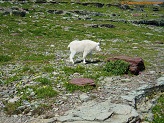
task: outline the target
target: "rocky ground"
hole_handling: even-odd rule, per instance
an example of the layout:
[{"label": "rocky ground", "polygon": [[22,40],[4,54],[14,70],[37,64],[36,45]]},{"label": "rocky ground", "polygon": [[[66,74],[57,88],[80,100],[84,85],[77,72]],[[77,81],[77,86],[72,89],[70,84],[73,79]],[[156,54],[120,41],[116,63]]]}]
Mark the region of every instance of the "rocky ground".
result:
[{"label": "rocky ground", "polygon": [[[164,86],[163,67],[160,63],[159,67],[156,67],[156,70],[152,69],[148,70],[147,69],[136,76],[131,76],[127,75],[121,76],[114,76],[110,77],[100,78],[101,85],[95,90],[91,91],[90,93],[86,93],[78,92],[62,94],[57,97],[58,102],[51,106],[51,110],[48,110],[46,113],[39,116],[37,115],[32,116],[32,112],[25,114],[21,114],[8,116],[1,110],[1,115],[0,122],[5,123],[33,123],[42,122],[46,123],[53,122],[75,122],[79,123],[92,122],[98,123],[99,122],[114,122],[118,123],[129,122],[139,122],[146,118],[152,120],[153,117],[150,110],[155,104],[157,98],[162,91],[163,93]],[[2,99],[5,99],[11,102],[14,102],[20,98],[15,95],[13,95],[13,98],[9,98],[10,94],[14,94],[15,88],[16,90],[16,85],[12,84],[7,86],[1,86],[1,105],[1,109],[3,107]],[[24,107],[32,106],[36,104],[37,106],[37,101],[30,105],[28,102],[24,102]],[[162,51],[161,54],[158,58],[159,60],[164,57],[162,57]],[[154,97],[149,100],[150,95]],[[44,100],[41,101],[44,102]]]},{"label": "rocky ground", "polygon": [[[141,122],[146,123],[147,120],[151,121],[153,117],[150,109],[156,104],[156,100],[164,91],[164,66],[163,62],[164,58],[164,46],[163,39],[159,37],[163,37],[161,33],[163,29],[163,20],[157,20],[146,21],[138,19],[137,21],[121,19],[119,14],[112,13],[108,14],[104,13],[72,10],[48,9],[46,13],[61,15],[60,19],[71,21],[73,20],[83,20],[84,24],[80,21],[80,26],[83,28],[88,28],[90,27],[94,29],[103,28],[114,28],[115,26],[111,24],[91,24],[95,21],[109,21],[129,23],[133,23],[135,25],[133,28],[141,26],[136,24],[146,24],[149,26],[143,26],[143,28],[151,30],[152,34],[144,31],[141,35],[154,38],[152,33],[159,32],[158,37],[159,40],[154,39],[153,41],[144,40],[138,43],[131,43],[129,44],[123,40],[117,38],[113,38],[109,42],[108,37],[105,41],[102,36],[102,46],[104,46],[103,52],[98,55],[102,55],[110,53],[117,50],[119,55],[125,48],[116,47],[117,43],[124,43],[134,47],[125,50],[127,54],[138,51],[137,54],[142,49],[144,53],[142,55],[150,65],[146,65],[146,69],[138,75],[111,76],[98,78],[98,84],[97,88],[87,92],[76,91],[72,93],[67,91],[60,82],[62,79],[64,82],[64,77],[67,77],[64,72],[60,70],[63,66],[76,66],[80,65],[89,68],[100,66],[104,65],[104,62],[92,63],[84,65],[83,63],[78,63],[74,65],[68,62],[69,50],[55,50],[54,54],[54,45],[52,42],[48,44],[48,49],[46,52],[42,51],[38,51],[46,55],[53,54],[53,58],[43,65],[51,64],[54,67],[56,71],[49,73],[43,72],[40,66],[41,62],[33,61],[31,67],[37,70],[33,73],[25,73],[21,76],[21,80],[12,78],[13,80],[7,84],[0,83],[0,123],[59,123],[63,122],[72,123],[123,123],[127,122],[132,123],[139,123]],[[28,86],[33,86],[38,84],[34,79],[41,77],[45,77],[53,79],[57,79],[56,75],[61,75],[61,79],[57,85],[53,85],[53,89],[61,93],[56,97],[45,99],[36,99],[36,96],[33,90],[29,88],[25,91],[35,100],[29,101],[21,99],[24,92],[18,93],[18,89],[23,89]],[[18,62],[2,64],[0,75],[2,81],[12,76],[21,75],[21,71],[25,63],[29,62],[31,61],[26,60],[22,62],[19,58]],[[19,10],[18,7],[13,7],[9,9],[4,7],[0,8],[2,14],[5,16],[11,15],[24,17],[32,11],[37,10],[38,6],[37,5],[33,5],[35,9]],[[18,101],[23,100],[21,106],[17,107],[16,111],[8,115],[5,112],[6,103],[13,103]],[[35,20],[43,18],[46,19],[43,13],[36,11],[35,15],[28,15],[30,19],[33,16]],[[79,5],[90,6],[103,7],[105,4],[85,3],[78,3],[77,8]],[[73,23],[70,27],[66,26],[57,25],[55,29],[59,26],[66,32],[73,28]],[[34,42],[33,42],[26,45],[33,49],[40,45]],[[158,53],[156,55],[148,56],[151,54],[145,54],[149,51],[154,51]],[[45,105],[41,105],[41,107],[35,110],[40,104],[46,104],[50,102],[50,107],[45,107]],[[70,77],[77,76],[83,76],[79,73],[74,73],[68,76]],[[139,14],[137,9],[137,14],[132,13],[133,17],[144,16]],[[16,36],[20,34],[13,31],[9,36]],[[115,47],[104,47],[110,42]],[[126,10],[131,9],[126,6],[120,6]],[[128,40],[133,42],[134,38],[132,35]],[[143,42],[146,50],[145,53],[142,47]],[[93,36],[92,33],[88,33],[87,36]],[[152,16],[159,16],[154,13],[154,9]],[[24,24],[29,23],[18,20]],[[1,27],[7,27],[3,23]],[[62,41],[67,45],[68,41]],[[111,17],[112,18],[116,17],[116,19],[107,19]],[[25,45],[27,41],[23,39]],[[4,47],[3,52],[7,52]],[[111,4],[107,4],[107,6],[111,6]],[[159,17],[163,17],[160,13]],[[36,47],[32,44],[38,45]],[[142,36],[138,40],[141,40]],[[61,48],[61,45],[57,46]],[[6,38],[3,43],[7,40]],[[24,51],[25,54],[27,51]],[[73,29],[74,33],[76,33]],[[76,60],[78,60],[79,56]],[[55,53],[55,60],[54,58]]]}]

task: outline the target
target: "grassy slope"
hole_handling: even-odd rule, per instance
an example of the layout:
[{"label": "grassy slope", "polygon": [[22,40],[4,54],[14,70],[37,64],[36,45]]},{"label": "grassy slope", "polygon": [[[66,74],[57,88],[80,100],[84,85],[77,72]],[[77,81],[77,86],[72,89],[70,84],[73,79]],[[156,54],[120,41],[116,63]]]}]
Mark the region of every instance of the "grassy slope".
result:
[{"label": "grassy slope", "polygon": [[[8,8],[15,6],[29,10],[25,17],[21,17],[12,15],[5,15],[0,14],[0,57],[8,62],[1,62],[1,84],[12,83],[17,83],[19,91],[19,84],[23,83],[23,78],[32,76],[32,80],[36,81],[38,80],[33,79],[39,77],[41,84],[34,87],[30,87],[37,93],[39,93],[36,88],[45,88],[49,89],[49,85],[55,87],[58,83],[62,82],[66,82],[70,79],[70,75],[73,71],[69,71],[71,67],[74,72],[85,71],[80,74],[86,77],[90,77],[96,79],[101,75],[96,67],[92,66],[88,67],[88,66],[79,65],[71,66],[67,64],[65,60],[68,58],[69,54],[67,47],[68,43],[75,39],[90,39],[96,41],[102,41],[102,46],[103,52],[95,55],[99,59],[103,59],[111,55],[119,55],[121,54],[131,56],[133,57],[138,56],[145,60],[146,68],[154,69],[154,65],[157,61],[155,60],[159,50],[155,50],[154,46],[158,46],[156,43],[157,41],[164,42],[163,27],[157,27],[142,25],[135,25],[131,23],[115,22],[111,22],[105,19],[112,19],[116,20],[121,19],[130,20],[153,19],[160,19],[161,14],[164,12],[164,8],[160,8],[161,11],[153,12],[151,6],[147,6],[144,12],[136,11],[122,10],[116,7],[107,7],[99,8],[92,6],[85,6],[74,4],[66,3],[68,4],[20,4],[0,3],[0,7],[1,6]],[[95,16],[91,17],[96,21],[86,20],[79,20],[73,15],[67,14],[65,15],[51,14],[47,12],[49,10],[63,10],[67,11],[80,10],[86,10],[92,12],[99,12],[105,14],[105,16]],[[84,26],[87,24],[111,24],[115,26],[115,28],[93,28]],[[54,77],[52,72],[60,73]],[[45,73],[48,80],[41,76]],[[27,95],[23,95],[23,99],[31,100],[27,99]],[[110,16],[115,13],[118,16]],[[11,64],[16,67],[11,68]],[[44,92],[40,92],[43,96],[44,96]],[[87,73],[95,73],[91,75]],[[26,87],[23,91],[27,91]],[[136,14],[139,16],[132,16]],[[132,47],[138,47],[136,49]],[[56,95],[56,92],[53,93]],[[9,62],[7,56],[9,58]]]}]

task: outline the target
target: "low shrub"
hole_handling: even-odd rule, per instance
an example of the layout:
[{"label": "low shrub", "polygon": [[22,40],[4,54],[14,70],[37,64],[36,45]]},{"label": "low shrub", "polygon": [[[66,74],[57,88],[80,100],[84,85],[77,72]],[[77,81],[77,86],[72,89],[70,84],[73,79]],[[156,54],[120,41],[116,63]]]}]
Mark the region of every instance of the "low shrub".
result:
[{"label": "low shrub", "polygon": [[107,62],[104,68],[104,72],[105,71],[112,75],[120,75],[128,73],[129,65],[130,64],[122,60],[115,60],[117,61],[113,61]]}]

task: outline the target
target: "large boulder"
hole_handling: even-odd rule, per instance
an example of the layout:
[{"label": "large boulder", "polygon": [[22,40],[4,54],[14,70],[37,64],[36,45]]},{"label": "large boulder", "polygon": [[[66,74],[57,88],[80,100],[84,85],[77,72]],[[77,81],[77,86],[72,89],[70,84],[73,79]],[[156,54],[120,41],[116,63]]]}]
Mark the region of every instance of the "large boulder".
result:
[{"label": "large boulder", "polygon": [[70,79],[69,83],[74,84],[80,86],[90,85],[91,86],[95,86],[94,80],[93,80],[89,78],[75,78],[71,80]]},{"label": "large boulder", "polygon": [[129,69],[132,74],[137,75],[140,73],[138,72],[145,70],[145,67],[144,62],[142,58],[138,57],[133,58],[128,56],[117,56],[115,57],[109,58],[107,59],[108,63],[110,61],[118,60],[122,60],[128,62],[130,64]]}]

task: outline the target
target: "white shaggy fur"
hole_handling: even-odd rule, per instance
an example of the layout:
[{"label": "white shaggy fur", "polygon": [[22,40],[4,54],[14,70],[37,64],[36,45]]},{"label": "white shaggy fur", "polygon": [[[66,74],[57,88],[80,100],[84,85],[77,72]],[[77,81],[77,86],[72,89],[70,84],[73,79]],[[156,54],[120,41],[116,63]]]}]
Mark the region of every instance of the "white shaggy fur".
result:
[{"label": "white shaggy fur", "polygon": [[78,53],[83,52],[83,63],[86,63],[85,59],[88,54],[89,54],[94,50],[101,51],[101,48],[98,46],[101,44],[90,40],[83,40],[81,41],[75,40],[71,42],[68,46],[70,49],[71,54],[70,55],[70,62],[74,63],[73,59],[75,54]]}]

